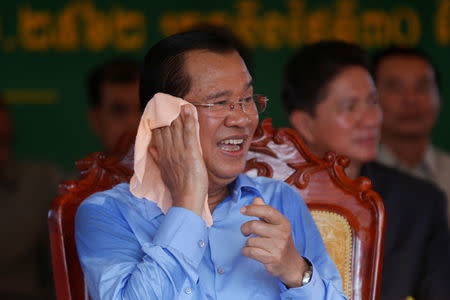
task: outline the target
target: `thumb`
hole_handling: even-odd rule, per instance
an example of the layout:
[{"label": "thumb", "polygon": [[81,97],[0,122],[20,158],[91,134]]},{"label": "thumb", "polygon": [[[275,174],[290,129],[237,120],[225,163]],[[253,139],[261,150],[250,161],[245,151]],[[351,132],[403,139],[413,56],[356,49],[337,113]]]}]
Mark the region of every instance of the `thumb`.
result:
[{"label": "thumb", "polygon": [[254,205],[265,205],[265,204],[261,198],[259,197],[255,197],[252,203]]},{"label": "thumb", "polygon": [[153,159],[154,162],[158,162],[159,158],[159,154],[157,149],[153,146],[149,146],[148,148],[148,152]]}]

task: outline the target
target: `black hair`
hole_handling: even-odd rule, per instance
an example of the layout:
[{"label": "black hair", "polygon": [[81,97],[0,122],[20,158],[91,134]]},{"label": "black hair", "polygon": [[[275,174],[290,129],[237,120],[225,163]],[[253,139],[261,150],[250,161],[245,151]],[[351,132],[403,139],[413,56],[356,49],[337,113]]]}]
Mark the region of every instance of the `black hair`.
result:
[{"label": "black hair", "polygon": [[437,70],[436,66],[431,59],[425,52],[418,48],[408,47],[403,47],[394,45],[378,50],[374,55],[372,61],[371,73],[375,81],[377,80],[377,76],[378,68],[381,63],[384,59],[396,56],[400,56],[412,58],[417,58],[421,59],[430,65],[434,73],[435,77],[435,83],[439,94],[441,90],[441,84],[439,71]]},{"label": "black hair", "polygon": [[89,102],[90,107],[98,107],[101,103],[101,86],[106,83],[125,84],[132,83],[139,80],[141,64],[137,61],[129,58],[115,58],[106,62],[92,70],[88,76],[87,81],[87,86]]},{"label": "black hair", "polygon": [[282,99],[286,109],[289,114],[296,110],[302,110],[314,116],[318,104],[327,97],[328,85],[337,75],[349,67],[355,66],[359,66],[365,69],[369,72],[369,60],[365,51],[357,45],[341,41],[323,41],[302,47],[289,59],[284,68],[282,84]]},{"label": "black hair", "polygon": [[187,31],[173,35],[161,40],[152,47],[147,53],[145,57],[140,79],[139,92],[141,110],[144,110],[147,103],[156,93],[160,92],[169,94],[178,97],[183,97],[189,92],[191,85],[191,80],[184,68],[184,54],[193,50],[208,50],[217,53],[229,53],[236,50],[249,68],[249,53],[238,38],[225,28],[202,25]]}]

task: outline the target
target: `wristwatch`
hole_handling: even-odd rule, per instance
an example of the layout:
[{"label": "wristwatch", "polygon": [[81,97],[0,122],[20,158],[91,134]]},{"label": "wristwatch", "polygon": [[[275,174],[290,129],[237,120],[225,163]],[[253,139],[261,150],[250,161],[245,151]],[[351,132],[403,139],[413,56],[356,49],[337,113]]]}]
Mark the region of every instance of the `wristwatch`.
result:
[{"label": "wristwatch", "polygon": [[309,267],[307,271],[305,271],[302,277],[301,284],[301,286],[303,286],[307,284],[311,281],[313,269],[312,271],[312,265],[309,261],[309,260],[304,258],[305,262],[307,262],[308,266]]}]

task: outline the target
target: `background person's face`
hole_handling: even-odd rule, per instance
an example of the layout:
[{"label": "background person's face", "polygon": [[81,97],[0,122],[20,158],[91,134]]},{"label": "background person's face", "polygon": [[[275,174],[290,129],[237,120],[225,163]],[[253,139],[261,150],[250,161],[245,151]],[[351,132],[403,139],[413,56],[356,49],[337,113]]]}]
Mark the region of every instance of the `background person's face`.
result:
[{"label": "background person's face", "polygon": [[310,131],[313,138],[309,143],[313,151],[321,155],[327,151],[332,151],[338,154],[348,156],[352,161],[356,161],[362,163],[370,161],[376,157],[382,119],[382,114],[377,101],[376,91],[371,76],[365,69],[356,66],[347,68],[336,76],[334,80],[329,83],[327,97],[317,107],[315,116],[311,117],[310,126]]},{"label": "background person's face", "polygon": [[99,106],[91,111],[91,121],[95,131],[102,141],[107,151],[111,151],[122,134],[132,129],[137,128],[141,116],[139,100],[139,81],[129,83],[104,83],[101,88],[100,94],[101,98]]},{"label": "background person's face", "polygon": [[379,65],[377,71],[377,81],[376,83],[379,94],[381,106],[384,114],[383,131],[395,136],[418,137],[428,136],[432,130],[438,114],[440,103],[439,96],[435,80],[435,75],[430,65],[421,58],[400,56],[392,56],[384,59]]},{"label": "background person's face", "polygon": [[[251,115],[244,113],[239,106],[224,117],[215,117],[209,114],[206,108],[197,107],[200,131],[200,137],[204,160],[208,171],[210,187],[217,183],[223,184],[233,181],[244,169],[251,140],[258,123],[258,114]],[[189,102],[212,103],[231,100],[235,101],[253,94],[253,89],[251,77],[243,61],[237,52],[220,54],[204,50],[195,50],[185,54],[185,68],[191,79],[191,89],[184,98]]]}]

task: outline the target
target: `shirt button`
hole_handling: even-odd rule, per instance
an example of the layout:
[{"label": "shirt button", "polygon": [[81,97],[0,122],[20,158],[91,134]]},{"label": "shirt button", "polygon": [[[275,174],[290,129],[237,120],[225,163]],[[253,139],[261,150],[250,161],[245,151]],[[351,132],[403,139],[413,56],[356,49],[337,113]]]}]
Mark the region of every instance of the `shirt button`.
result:
[{"label": "shirt button", "polygon": [[199,247],[202,248],[206,245],[205,244],[203,240],[199,240],[198,243]]},{"label": "shirt button", "polygon": [[219,274],[224,274],[225,272],[223,268],[218,268],[217,271]]},{"label": "shirt button", "polygon": [[192,292],[191,288],[187,287],[185,290],[185,293],[189,295],[193,293]]}]

